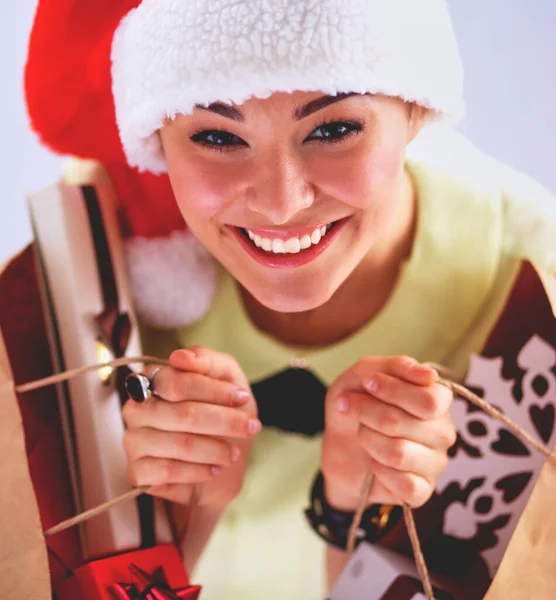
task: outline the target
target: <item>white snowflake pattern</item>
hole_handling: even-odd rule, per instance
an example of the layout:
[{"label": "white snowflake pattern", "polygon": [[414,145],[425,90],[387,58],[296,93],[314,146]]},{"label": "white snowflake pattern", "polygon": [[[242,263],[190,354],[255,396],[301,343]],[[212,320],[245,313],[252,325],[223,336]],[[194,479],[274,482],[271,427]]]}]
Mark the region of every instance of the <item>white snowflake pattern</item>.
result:
[{"label": "white snowflake pattern", "polygon": [[[480,552],[493,577],[497,569],[545,460],[544,456],[529,447],[529,454],[517,455],[501,454],[492,449],[493,444],[500,441],[500,436],[510,435],[503,426],[482,412],[469,411],[465,401],[457,399],[454,403],[452,415],[460,436],[465,442],[479,450],[480,457],[469,456],[461,447],[451,460],[448,468],[438,482],[437,493],[442,494],[450,484],[456,482],[463,491],[472,480],[484,479],[483,483],[472,490],[465,504],[457,501],[448,506],[444,515],[443,534],[470,540],[477,534],[479,525],[490,523],[498,517],[508,517],[507,523],[495,531],[497,541],[495,545]],[[508,417],[550,448],[554,447],[556,440],[556,424],[553,417],[556,400],[556,378],[553,372],[556,362],[556,350],[535,334],[518,354],[517,364],[525,373],[522,382],[523,397],[518,404],[512,393],[515,384],[514,380],[505,380],[502,375],[503,358],[472,357],[465,386],[484,389],[484,399],[504,412]],[[523,473],[522,485],[526,481],[523,491],[515,498],[502,488],[500,483],[504,478]],[[538,422],[547,428],[548,439],[543,440],[534,423],[533,414]],[[545,387],[537,393],[534,382],[541,377],[540,384]],[[482,509],[477,512],[478,501]],[[527,482],[528,473],[533,474]]]}]

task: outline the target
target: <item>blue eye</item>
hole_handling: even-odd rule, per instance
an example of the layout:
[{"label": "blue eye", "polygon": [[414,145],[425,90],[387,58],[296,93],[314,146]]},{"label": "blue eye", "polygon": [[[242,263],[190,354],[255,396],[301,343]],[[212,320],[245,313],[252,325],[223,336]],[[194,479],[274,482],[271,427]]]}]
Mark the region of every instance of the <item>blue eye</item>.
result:
[{"label": "blue eye", "polygon": [[305,141],[312,141],[327,142],[331,143],[341,141],[363,129],[362,125],[360,123],[352,122],[332,122],[330,123],[324,123],[318,127],[307,137]]},{"label": "blue eye", "polygon": [[246,142],[237,136],[228,132],[219,130],[205,130],[207,131],[202,131],[194,135],[190,138],[193,142],[219,150],[236,146],[247,146]]}]

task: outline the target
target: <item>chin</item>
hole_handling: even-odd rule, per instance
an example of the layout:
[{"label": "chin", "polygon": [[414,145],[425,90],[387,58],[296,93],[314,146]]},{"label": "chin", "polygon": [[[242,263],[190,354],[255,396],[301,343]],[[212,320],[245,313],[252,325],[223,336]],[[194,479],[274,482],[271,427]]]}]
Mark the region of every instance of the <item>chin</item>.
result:
[{"label": "chin", "polygon": [[299,313],[313,310],[325,304],[330,298],[332,293],[325,289],[315,290],[295,290],[285,296],[284,289],[274,290],[270,288],[260,289],[256,288],[247,288],[251,294],[256,300],[267,308],[274,311],[284,313]]}]

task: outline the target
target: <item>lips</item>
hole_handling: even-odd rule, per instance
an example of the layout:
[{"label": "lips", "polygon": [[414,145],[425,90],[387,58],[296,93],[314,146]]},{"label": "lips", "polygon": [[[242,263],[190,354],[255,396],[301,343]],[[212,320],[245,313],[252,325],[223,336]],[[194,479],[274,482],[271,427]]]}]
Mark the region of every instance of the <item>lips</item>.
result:
[{"label": "lips", "polygon": [[[294,268],[302,266],[314,260],[324,252],[334,241],[338,237],[349,218],[345,218],[333,223],[324,236],[316,243],[305,249],[293,250],[293,253],[287,252],[274,253],[256,246],[254,242],[247,233],[247,230],[239,227],[229,226],[227,228],[231,235],[250,256],[259,263],[270,268]],[[287,234],[282,234],[281,239],[291,239],[293,231],[288,231]],[[269,231],[270,230],[250,230],[254,233]],[[281,238],[274,238],[277,240]]]}]

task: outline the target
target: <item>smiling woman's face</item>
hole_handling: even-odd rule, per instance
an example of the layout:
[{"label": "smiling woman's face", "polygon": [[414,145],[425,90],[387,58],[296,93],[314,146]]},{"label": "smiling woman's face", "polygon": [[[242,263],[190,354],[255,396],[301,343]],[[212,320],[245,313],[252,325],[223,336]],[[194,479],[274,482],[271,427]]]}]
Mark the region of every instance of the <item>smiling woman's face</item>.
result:
[{"label": "smiling woman's face", "polygon": [[190,229],[213,255],[251,295],[268,308],[282,312],[301,312],[323,305],[373,249],[385,246],[398,218],[404,179],[404,155],[406,146],[419,127],[410,121],[408,105],[400,100],[382,96],[350,95],[330,98],[319,93],[296,92],[291,94],[277,93],[266,99],[251,99],[240,106],[218,104],[196,109],[192,115],[181,115],[166,123],[160,132],[171,182],[179,207]]}]

